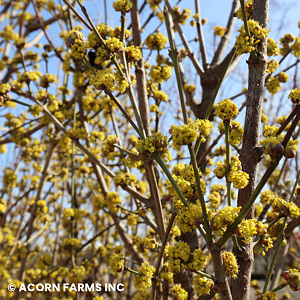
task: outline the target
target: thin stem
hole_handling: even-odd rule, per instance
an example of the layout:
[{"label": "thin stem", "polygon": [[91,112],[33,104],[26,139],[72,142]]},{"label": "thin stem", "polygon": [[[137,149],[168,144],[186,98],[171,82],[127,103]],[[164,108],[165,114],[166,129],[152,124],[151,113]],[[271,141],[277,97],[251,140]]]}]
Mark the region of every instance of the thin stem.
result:
[{"label": "thin stem", "polygon": [[281,284],[275,288],[270,291],[274,292],[278,292],[277,291],[282,289],[286,287],[289,283],[287,282],[285,282]]},{"label": "thin stem", "polygon": [[165,7],[164,15],[165,15],[166,26],[171,50],[169,54],[172,60],[175,72],[178,89],[180,100],[183,115],[184,123],[187,124],[188,122],[187,112],[185,102],[184,100],[183,89],[180,74],[178,63],[178,50],[175,45],[174,42],[172,28],[170,24],[169,14],[168,11],[167,7]]},{"label": "thin stem", "polygon": [[110,90],[106,90],[104,91],[116,105],[123,114],[124,116],[128,121],[141,138],[144,138],[144,135],[142,133],[129,116],[125,110],[119,102],[113,95]]},{"label": "thin stem", "polygon": [[230,170],[230,155],[229,150],[230,152],[229,138],[229,134],[230,120],[224,120],[223,123],[225,127],[225,133],[226,151],[226,176],[227,192],[228,206],[231,206],[231,183],[228,179],[228,177]]},{"label": "thin stem", "polygon": [[[244,0],[240,0],[241,7],[243,20],[244,24],[245,31],[247,36],[250,38],[250,34],[247,21],[245,10],[245,2]],[[254,58],[254,61],[257,57],[256,53],[254,52],[256,51],[252,51],[250,54],[253,60]]]},{"label": "thin stem", "polygon": [[205,228],[208,239],[208,242],[212,243],[212,238],[211,231],[208,220],[206,208],[205,201],[201,188],[201,184],[199,170],[197,164],[196,156],[192,145],[190,145],[188,146],[191,158],[191,162],[193,167],[196,183],[200,201],[203,215],[204,223],[204,228]]},{"label": "thin stem", "polygon": [[266,292],[271,278],[276,261],[280,247],[283,241],[283,233],[284,231],[287,218],[288,217],[285,217],[282,225],[279,237],[278,236],[276,247],[273,256],[272,260],[265,283],[263,290],[263,294],[264,293]]},{"label": "thin stem", "polygon": [[203,277],[208,278],[214,281],[214,283],[217,279],[213,276],[207,274],[201,271],[195,271],[195,273],[202,276]]}]

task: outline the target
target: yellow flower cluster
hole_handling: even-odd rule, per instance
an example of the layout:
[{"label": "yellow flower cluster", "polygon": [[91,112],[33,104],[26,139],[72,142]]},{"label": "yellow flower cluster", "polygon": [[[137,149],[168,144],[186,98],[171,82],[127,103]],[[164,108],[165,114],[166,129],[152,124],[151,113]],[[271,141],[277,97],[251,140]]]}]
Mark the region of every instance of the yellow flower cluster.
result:
[{"label": "yellow flower cluster", "polygon": [[279,52],[278,42],[275,42],[272,38],[268,38],[267,41],[267,55],[270,56],[276,56],[280,53]]},{"label": "yellow flower cluster", "polygon": [[158,83],[160,84],[164,81],[166,81],[171,77],[172,67],[168,65],[163,65],[157,66],[159,65],[153,65],[150,70],[149,75],[154,83]]},{"label": "yellow flower cluster", "polygon": [[275,72],[275,71],[279,66],[278,60],[277,62],[274,58],[273,60],[268,60],[266,72],[268,73],[272,73]]},{"label": "yellow flower cluster", "polygon": [[40,77],[40,86],[44,88],[48,88],[50,85],[50,83],[56,83],[57,81],[56,76],[53,74],[46,74]]},{"label": "yellow flower cluster", "polygon": [[222,236],[225,231],[226,231],[228,226],[229,226],[234,222],[238,215],[241,209],[241,207],[234,207],[228,206],[223,209],[219,210],[216,214],[215,213],[212,219],[210,217],[209,219],[211,222],[211,228],[217,236]]},{"label": "yellow flower cluster", "polygon": [[143,181],[138,181],[135,175],[130,173],[126,173],[124,174],[119,174],[114,177],[114,179],[113,179],[116,186],[120,186],[129,185],[135,187],[137,191],[138,191],[143,194],[145,194],[147,189],[147,183]]},{"label": "yellow flower cluster", "polygon": [[2,83],[4,84],[0,84],[0,95],[3,95],[9,93],[11,90],[11,85],[8,83]]},{"label": "yellow flower cluster", "polygon": [[239,235],[243,237],[245,243],[250,243],[254,235],[257,234],[257,226],[256,228],[257,221],[254,219],[245,219],[241,221],[241,222],[238,226]]},{"label": "yellow flower cluster", "polygon": [[172,139],[174,148],[176,149],[180,149],[182,145],[188,145],[194,142],[195,141],[200,137],[202,142],[204,142],[205,141],[207,136],[209,135],[212,128],[212,122],[205,120],[196,119],[196,121],[192,123],[186,124],[180,126],[172,125],[170,131],[172,135]]},{"label": "yellow flower cluster", "polygon": [[77,30],[73,30],[71,31],[63,37],[64,40],[68,49],[71,49],[72,53],[72,57],[76,60],[82,60],[85,55],[87,51],[87,48],[86,41],[83,34]]},{"label": "yellow flower cluster", "polygon": [[109,265],[111,270],[113,274],[115,274],[119,272],[122,272],[124,268],[124,255],[122,251],[122,247],[118,246],[113,249],[113,253],[110,255],[109,260]]},{"label": "yellow flower cluster", "polygon": [[280,54],[284,56],[285,55],[290,51],[290,44],[295,40],[295,36],[292,34],[289,33],[285,34],[280,40],[281,45],[282,43],[282,48],[280,48]]},{"label": "yellow flower cluster", "polygon": [[222,257],[225,270],[227,276],[231,276],[234,278],[236,278],[238,273],[238,266],[236,258],[233,253],[225,251],[222,253]]},{"label": "yellow flower cluster", "polygon": [[141,267],[138,268],[138,271],[141,275],[136,276],[134,279],[134,285],[138,291],[143,291],[145,290],[152,285],[152,276],[155,271],[155,269],[153,266],[146,262],[143,262],[141,266]]},{"label": "yellow flower cluster", "polygon": [[154,249],[157,247],[157,243],[155,239],[150,237],[149,236],[149,235],[143,238],[138,235],[134,236],[133,237],[133,245],[135,245],[139,253],[143,253],[148,252],[149,249]]},{"label": "yellow flower cluster", "polygon": [[275,293],[277,292],[267,291],[269,292],[265,292],[262,296],[261,299],[264,300],[278,300],[279,295],[277,294]]},{"label": "yellow flower cluster", "polygon": [[199,200],[198,199],[194,205],[194,203],[190,203],[189,207],[187,207],[183,206],[179,208],[178,213],[176,219],[176,223],[182,232],[184,233],[192,231],[192,228],[196,228],[196,225],[200,225],[204,222],[202,208],[201,209],[201,204]]},{"label": "yellow flower cluster", "polygon": [[210,279],[203,277],[199,276],[201,275],[196,275],[194,278],[194,283],[193,281],[195,291],[196,291],[198,296],[204,295],[205,294],[209,294],[211,289],[214,285],[214,282]]},{"label": "yellow flower cluster", "polygon": [[227,30],[227,29],[226,27],[222,27],[218,25],[214,27],[214,35],[223,37],[225,34]]},{"label": "yellow flower cluster", "polygon": [[228,177],[228,181],[233,183],[233,187],[237,189],[241,189],[245,188],[248,184],[249,180],[249,174],[240,170],[233,170],[229,172]]},{"label": "yellow flower cluster", "polygon": [[214,191],[210,193],[208,197],[209,202],[209,206],[211,209],[215,209],[218,208],[221,202],[221,196],[219,192]]},{"label": "yellow flower cluster", "polygon": [[167,42],[168,42],[168,40],[165,36],[164,34],[160,33],[153,33],[155,34],[151,34],[146,38],[145,43],[150,50],[162,50]]},{"label": "yellow flower cluster", "polygon": [[196,86],[193,84],[191,85],[187,83],[184,85],[184,90],[190,92],[190,93],[194,93],[196,89]]},{"label": "yellow flower cluster", "polygon": [[299,291],[300,287],[300,273],[298,269],[289,269],[289,271],[285,271],[283,274],[284,279],[288,282],[290,289],[295,292]]},{"label": "yellow flower cluster", "polygon": [[42,75],[42,73],[38,71],[31,70],[31,71],[18,74],[18,79],[17,79],[19,83],[24,83],[22,82],[28,83],[32,81],[37,82],[38,80]]},{"label": "yellow flower cluster", "polygon": [[[173,175],[172,174],[173,177],[186,199],[188,199],[192,196],[194,196],[199,197],[198,193],[195,179],[194,175],[194,171],[192,165],[186,166],[188,165],[182,165],[184,164],[180,163],[174,167],[172,171]],[[173,186],[170,181],[167,181],[167,187],[166,187],[170,195],[173,195],[175,198],[174,205],[178,208],[182,206],[182,202],[178,200],[178,198],[177,193],[173,187]],[[204,181],[201,177],[200,182],[202,194],[205,194],[206,190],[206,186]],[[200,170],[198,170],[199,172],[199,176],[203,175],[202,174]],[[196,210],[196,207],[192,208]],[[188,213],[192,213],[190,212],[185,212]]]},{"label": "yellow flower cluster", "polygon": [[180,273],[183,269],[187,268],[191,255],[190,250],[190,248],[188,244],[182,241],[178,241],[177,245],[173,245],[167,246],[165,250],[165,254],[169,260],[169,271],[173,273]]},{"label": "yellow flower cluster", "polygon": [[291,48],[295,57],[299,58],[300,56],[300,37],[296,37],[294,44],[291,47]]},{"label": "yellow flower cluster", "polygon": [[[2,214],[6,211],[7,207],[7,203],[2,197],[0,200],[0,213]],[[1,241],[1,237],[0,239]]]},{"label": "yellow flower cluster", "polygon": [[181,284],[175,284],[171,289],[171,293],[174,297],[173,296],[173,300],[174,298],[178,300],[187,300],[188,296],[188,292],[186,292],[182,287],[181,289]]},{"label": "yellow flower cluster", "polygon": [[162,1],[163,0],[149,0],[149,4],[151,9],[154,11],[156,11],[158,9],[159,5]]},{"label": "yellow flower cluster", "polygon": [[236,43],[235,47],[237,48],[237,54],[240,55],[238,54],[248,53],[253,51],[256,50],[256,46],[268,36],[268,30],[265,29],[260,26],[258,22],[251,19],[247,21],[250,37],[248,36],[247,35],[243,24],[240,30],[239,29],[240,35],[236,37]]},{"label": "yellow flower cluster", "polygon": [[104,90],[108,89],[112,91],[117,90],[121,92],[122,93],[124,93],[129,84],[126,79],[126,78],[121,77],[119,73],[110,69],[105,69],[101,70],[97,70],[96,76],[91,74],[90,78],[90,82],[96,89],[100,90]]},{"label": "yellow flower cluster", "polygon": [[225,120],[231,119],[235,118],[238,114],[239,112],[236,104],[229,99],[224,99],[216,104],[215,107],[215,114],[224,121]]},{"label": "yellow flower cluster", "polygon": [[292,100],[291,101],[295,104],[299,104],[300,100],[300,87],[296,89],[294,89],[292,90],[289,95],[288,98]]},{"label": "yellow flower cluster", "polygon": [[106,196],[106,202],[110,212],[112,213],[116,213],[120,208],[119,207],[122,201],[121,197],[120,196],[117,192],[111,191],[109,191]]},{"label": "yellow flower cluster", "polygon": [[165,92],[158,90],[155,91],[153,96],[156,101],[160,101],[167,102],[168,100],[168,96]]},{"label": "yellow flower cluster", "polygon": [[188,8],[183,9],[181,13],[180,11],[180,7],[178,6],[174,6],[173,10],[175,15],[177,19],[177,22],[182,25],[184,25],[186,24],[186,20],[190,17],[191,13],[191,10]]},{"label": "yellow flower cluster", "polygon": [[273,210],[278,213],[284,213],[288,216],[292,218],[297,218],[299,215],[300,217],[300,210],[298,206],[294,203],[292,202],[288,203],[284,200],[281,198],[275,198],[275,199],[272,204]]},{"label": "yellow flower cluster", "polygon": [[[236,145],[240,144],[243,139],[243,137],[244,131],[242,126],[238,121],[230,120],[229,131],[229,141],[230,145]],[[221,121],[218,126],[219,131],[224,134],[225,132],[225,127],[223,121]]]},{"label": "yellow flower cluster", "polygon": [[112,53],[117,53],[123,49],[123,45],[121,41],[119,41],[121,40],[115,37],[108,37],[105,41],[106,45]]},{"label": "yellow flower cluster", "polygon": [[152,104],[150,107],[150,112],[159,112],[159,108],[156,104]]},{"label": "yellow flower cluster", "polygon": [[269,190],[265,191],[263,191],[260,196],[260,202],[262,205],[266,205],[272,203],[275,199],[275,195],[273,191]]},{"label": "yellow flower cluster", "polygon": [[280,135],[276,135],[278,128],[274,126],[265,126],[263,134],[266,138],[262,140],[261,139],[260,144],[264,146],[262,150],[265,154],[270,155],[271,159],[275,159],[278,156],[283,155],[287,158],[291,158],[295,157],[298,147],[297,145],[299,141],[297,140],[289,140],[285,148],[284,148],[282,144],[281,144],[284,138],[284,134],[282,132]]},{"label": "yellow flower cluster", "polygon": [[[248,20],[252,17],[253,9],[253,1],[255,0],[247,0],[249,1],[245,1],[244,5],[245,7],[245,11],[247,21]],[[237,12],[237,17],[242,20],[243,20],[242,9],[240,6]]]},{"label": "yellow flower cluster", "polygon": [[[249,175],[245,172],[241,171],[241,163],[239,159],[235,156],[232,156],[230,160],[230,170],[228,174],[227,173],[227,178],[229,182],[233,182],[233,186],[238,189],[243,189],[248,183]],[[222,179],[226,174],[226,164],[222,161],[218,161],[215,170],[213,171],[218,179]]]},{"label": "yellow flower cluster", "polygon": [[113,2],[113,7],[116,11],[120,11],[124,13],[125,13],[129,12],[132,7],[132,2],[129,0],[118,0]]},{"label": "yellow flower cluster", "polygon": [[10,188],[10,189],[16,186],[17,178],[16,172],[9,168],[5,168],[7,169],[4,169],[4,174],[2,178],[3,185]]},{"label": "yellow flower cluster", "polygon": [[278,76],[279,81],[284,83],[288,81],[289,77],[289,75],[284,72],[280,72]]},{"label": "yellow flower cluster", "polygon": [[133,63],[137,63],[141,58],[142,60],[142,54],[140,48],[138,46],[130,45],[132,46],[127,46],[125,49],[125,55],[127,59],[128,62]]},{"label": "yellow flower cluster", "polygon": [[204,254],[204,252],[199,248],[192,253],[191,261],[188,264],[188,266],[189,270],[194,271],[200,271],[204,269],[207,265],[209,261],[210,257]]},{"label": "yellow flower cluster", "polygon": [[271,76],[269,79],[266,87],[270,94],[275,94],[280,91],[281,87],[281,84],[278,78],[274,78],[274,76]]},{"label": "yellow flower cluster", "polygon": [[171,156],[169,151],[167,147],[169,143],[168,144],[167,136],[162,135],[159,131],[159,133],[154,133],[152,137],[148,137],[144,139],[140,139],[136,144],[136,148],[140,154],[138,159],[144,160],[149,159],[153,153],[159,153],[164,160],[171,160]]}]

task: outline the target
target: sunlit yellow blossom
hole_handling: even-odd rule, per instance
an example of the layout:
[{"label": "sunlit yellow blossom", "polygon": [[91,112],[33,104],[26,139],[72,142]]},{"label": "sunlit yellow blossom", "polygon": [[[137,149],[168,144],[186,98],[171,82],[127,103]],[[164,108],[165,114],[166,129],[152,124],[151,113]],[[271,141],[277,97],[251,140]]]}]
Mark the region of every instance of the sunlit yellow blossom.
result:
[{"label": "sunlit yellow blossom", "polygon": [[165,36],[164,34],[160,33],[155,33],[150,35],[146,38],[145,43],[151,51],[152,50],[162,50],[167,42],[168,42],[168,40]]},{"label": "sunlit yellow blossom", "polygon": [[178,273],[185,268],[186,268],[191,256],[190,249],[189,245],[182,241],[178,241],[177,245],[173,245],[167,246],[165,250],[165,254],[169,260],[169,270],[174,273]]},{"label": "sunlit yellow blossom", "polygon": [[113,7],[116,11],[120,11],[125,13],[130,11],[130,10],[132,7],[132,2],[129,0],[118,0],[113,2]]},{"label": "sunlit yellow blossom", "polygon": [[195,291],[196,291],[198,296],[204,295],[205,294],[209,294],[212,287],[213,287],[214,283],[212,280],[204,277],[199,276],[201,275],[196,275],[194,278],[194,283],[193,281]]},{"label": "sunlit yellow blossom", "polygon": [[275,195],[273,191],[269,190],[266,191],[263,191],[260,196],[260,203],[261,201],[262,205],[264,205],[272,203],[275,198]]},{"label": "sunlit yellow blossom", "polygon": [[116,247],[112,250],[114,251],[110,256],[109,261],[109,265],[113,274],[115,274],[122,271],[124,267],[124,255],[122,251],[122,247]]},{"label": "sunlit yellow blossom", "polygon": [[299,58],[300,56],[300,37],[296,37],[294,44],[291,47],[291,48],[295,57]]},{"label": "sunlit yellow blossom", "polygon": [[296,104],[299,104],[300,100],[300,87],[296,89],[294,89],[292,90],[289,95],[288,98],[291,99],[292,102]]},{"label": "sunlit yellow blossom", "polygon": [[222,253],[223,263],[225,268],[226,274],[227,276],[231,276],[236,279],[238,271],[238,267],[237,263],[236,258],[233,253],[225,251]]},{"label": "sunlit yellow blossom", "polygon": [[275,70],[279,67],[279,62],[274,59],[269,61],[268,60],[267,68],[266,72],[268,73],[272,73],[276,71]]},{"label": "sunlit yellow blossom", "polygon": [[256,49],[256,45],[258,44],[266,38],[267,38],[268,34],[268,30],[265,29],[260,26],[258,22],[251,19],[247,21],[250,37],[248,36],[247,35],[243,24],[240,30],[239,29],[240,35],[236,37],[236,43],[235,47],[237,48],[237,54],[239,54],[248,53],[253,51]]},{"label": "sunlit yellow blossom", "polygon": [[187,300],[188,296],[188,292],[186,292],[182,287],[181,289],[181,284],[175,284],[171,289],[171,294],[178,300]]},{"label": "sunlit yellow blossom", "polygon": [[[230,120],[229,131],[229,141],[230,145],[238,145],[243,139],[243,137],[244,131],[242,126],[238,121]],[[221,121],[218,126],[218,128],[221,133],[225,133],[225,127],[223,121]]]},{"label": "sunlit yellow blossom", "polygon": [[275,42],[272,38],[268,38],[267,41],[267,55],[270,56],[277,56],[279,53],[278,42]]},{"label": "sunlit yellow blossom", "polygon": [[270,94],[275,94],[280,91],[281,87],[281,84],[278,78],[273,78],[275,77],[271,76],[268,81],[267,86],[268,87],[266,87]]},{"label": "sunlit yellow blossom", "polygon": [[277,300],[279,296],[280,295],[276,294],[276,292],[269,291],[265,293],[264,293],[261,299],[264,300]]},{"label": "sunlit yellow blossom", "polygon": [[217,236],[222,236],[225,231],[226,231],[227,227],[231,225],[235,220],[237,218],[238,214],[241,209],[241,207],[233,207],[229,206],[222,209],[220,210],[215,214],[211,220],[211,227]]},{"label": "sunlit yellow blossom", "polygon": [[214,34],[222,37],[224,36],[227,30],[227,29],[226,27],[222,27],[218,25],[214,27]]},{"label": "sunlit yellow blossom", "polygon": [[150,287],[152,283],[152,276],[155,271],[155,269],[153,266],[146,262],[143,262],[141,266],[141,267],[138,268],[138,272],[142,275],[135,276],[134,281],[134,285],[138,291],[143,291]]},{"label": "sunlit yellow blossom", "polygon": [[[253,9],[253,1],[255,0],[247,0],[249,1],[245,1],[244,5],[245,7],[245,11],[247,21],[248,20],[252,17]],[[237,17],[242,20],[243,20],[242,8],[240,6],[239,9],[237,11]]]},{"label": "sunlit yellow blossom", "polygon": [[236,104],[229,99],[224,99],[216,104],[215,109],[215,114],[220,118],[223,120],[226,120],[234,118],[238,115],[239,112]]},{"label": "sunlit yellow blossom", "polygon": [[249,243],[252,239],[252,238],[257,232],[256,223],[257,223],[255,219],[245,219],[241,221],[241,222],[238,226],[238,230],[240,235],[244,238],[245,242],[245,243]]}]

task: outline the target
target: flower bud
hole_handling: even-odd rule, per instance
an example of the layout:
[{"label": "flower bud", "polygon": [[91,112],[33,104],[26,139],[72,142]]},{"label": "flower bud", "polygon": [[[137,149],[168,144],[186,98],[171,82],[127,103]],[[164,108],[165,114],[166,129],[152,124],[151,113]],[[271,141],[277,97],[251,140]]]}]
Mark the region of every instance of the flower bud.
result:
[{"label": "flower bud", "polygon": [[284,271],[282,275],[285,280],[288,281],[289,281],[289,271]]},{"label": "flower bud", "polygon": [[286,148],[284,151],[283,155],[287,158],[294,158],[296,156],[296,152],[297,151],[293,150]]},{"label": "flower bud", "polygon": [[292,282],[290,282],[289,285],[291,290],[295,292],[297,292],[300,288],[298,285]]}]

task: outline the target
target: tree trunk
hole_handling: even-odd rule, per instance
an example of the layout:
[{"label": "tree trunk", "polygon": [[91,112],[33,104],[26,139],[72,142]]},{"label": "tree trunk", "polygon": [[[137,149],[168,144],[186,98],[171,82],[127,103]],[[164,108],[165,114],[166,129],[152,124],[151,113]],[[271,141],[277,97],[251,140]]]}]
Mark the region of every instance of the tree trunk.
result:
[{"label": "tree trunk", "polygon": [[[260,136],[261,118],[261,113],[265,80],[266,67],[267,63],[266,54],[266,40],[260,47],[256,60],[250,56],[248,61],[249,71],[248,87],[247,104],[245,120],[243,145],[240,156],[243,171],[249,174],[249,184],[243,189],[239,191],[238,200],[237,205],[244,207],[255,188],[257,175],[257,166],[260,159],[260,152],[258,149]],[[245,245],[239,238],[239,243],[241,247],[239,250],[234,250],[239,267],[239,273],[236,279],[232,281],[233,300],[245,300],[250,299],[250,290],[251,272],[253,261],[253,243]],[[267,27],[268,12],[269,4],[269,0],[262,0],[258,1],[254,1],[253,15],[253,19],[259,22],[262,27]],[[254,208],[252,207],[246,218],[254,218]]]}]

